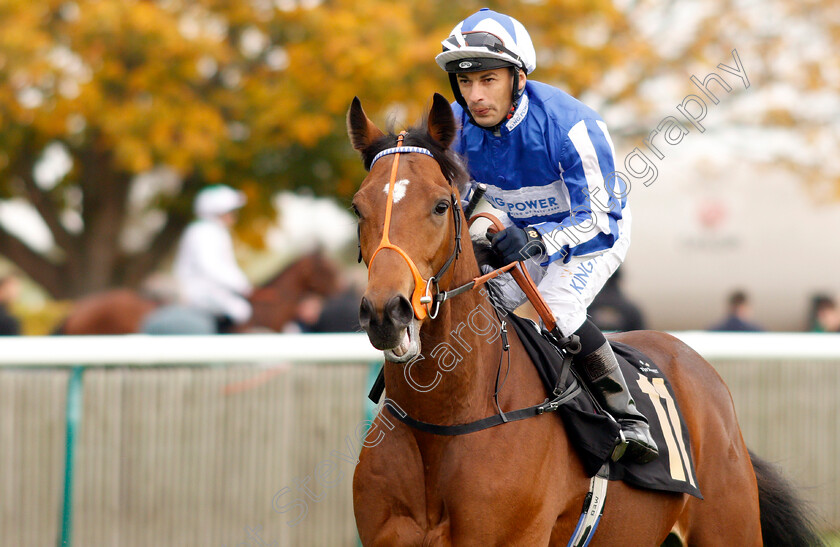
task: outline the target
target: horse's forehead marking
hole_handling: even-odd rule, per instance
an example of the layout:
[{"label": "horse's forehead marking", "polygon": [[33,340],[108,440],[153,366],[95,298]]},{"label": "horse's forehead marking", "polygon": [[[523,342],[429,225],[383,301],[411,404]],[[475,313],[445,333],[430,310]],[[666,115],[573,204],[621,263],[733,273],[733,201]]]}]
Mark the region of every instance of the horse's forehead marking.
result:
[{"label": "horse's forehead marking", "polygon": [[[410,181],[407,179],[402,179],[394,182],[393,203],[395,204],[399,202],[406,194],[407,187]],[[391,183],[386,183],[384,187],[384,193],[387,195],[389,191],[389,184]]]}]

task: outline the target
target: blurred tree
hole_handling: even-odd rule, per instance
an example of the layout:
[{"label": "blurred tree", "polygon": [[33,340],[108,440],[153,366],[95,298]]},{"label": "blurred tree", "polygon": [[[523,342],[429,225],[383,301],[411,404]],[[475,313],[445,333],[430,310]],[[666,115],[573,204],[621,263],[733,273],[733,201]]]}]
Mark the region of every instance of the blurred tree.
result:
[{"label": "blurred tree", "polygon": [[[676,78],[689,91],[688,77],[695,68],[711,70],[735,48],[748,47],[743,37],[759,32],[742,58],[753,81],[781,81],[769,62],[785,43],[782,31],[768,33],[756,16],[768,13],[767,6],[746,8],[735,0],[712,0],[680,9],[682,3],[627,0],[578,2],[574,0],[389,2],[385,0],[74,0],[0,0],[0,200],[29,203],[47,226],[52,241],[38,249],[0,217],[0,251],[55,297],[72,297],[110,286],[138,284],[170,251],[190,217],[191,200],[201,186],[221,181],[242,188],[250,197],[239,234],[256,243],[273,213],[268,196],[281,189],[310,188],[317,194],[351,195],[363,172],[345,137],[344,116],[352,96],[359,95],[373,117],[412,122],[435,90],[449,95],[447,79],[432,60],[456,21],[485,5],[518,17],[532,33],[538,50],[538,79],[557,85],[603,109],[615,135],[642,138],[666,112],[658,85]],[[769,3],[805,26],[822,24],[825,51],[835,50],[839,39],[837,9],[830,0],[813,0],[805,5],[788,0]],[[797,68],[797,80],[787,85],[837,90],[838,57],[824,61],[816,57]],[[793,105],[777,103],[732,116],[761,127],[790,127],[801,120]],[[826,142],[820,131],[830,120],[811,121],[809,138],[826,147],[840,139],[836,134]]]}]

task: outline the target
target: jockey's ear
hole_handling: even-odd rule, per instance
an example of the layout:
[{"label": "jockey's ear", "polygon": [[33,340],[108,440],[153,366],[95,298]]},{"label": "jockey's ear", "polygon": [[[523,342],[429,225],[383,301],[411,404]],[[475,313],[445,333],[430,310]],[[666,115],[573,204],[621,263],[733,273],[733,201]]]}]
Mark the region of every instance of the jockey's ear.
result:
[{"label": "jockey's ear", "polygon": [[433,98],[430,112],[428,118],[428,129],[430,136],[445,148],[448,148],[454,140],[456,132],[456,125],[453,113],[450,104],[442,95],[435,93]]},{"label": "jockey's ear", "polygon": [[348,134],[354,149],[362,153],[375,141],[385,134],[375,126],[373,122],[369,120],[362,108],[361,103],[358,97],[354,97],[347,114],[347,124]]}]

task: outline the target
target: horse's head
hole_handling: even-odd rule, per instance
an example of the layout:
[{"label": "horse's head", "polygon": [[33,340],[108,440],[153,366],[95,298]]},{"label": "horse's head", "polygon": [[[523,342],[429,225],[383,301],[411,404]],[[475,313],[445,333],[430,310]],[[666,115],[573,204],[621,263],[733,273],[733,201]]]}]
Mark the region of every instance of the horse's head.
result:
[{"label": "horse's head", "polygon": [[353,199],[353,209],[359,219],[359,235],[361,255],[369,269],[369,282],[360,305],[360,324],[367,333],[373,346],[384,351],[388,361],[406,363],[420,353],[419,334],[422,324],[435,314],[436,304],[429,301],[440,283],[447,283],[454,270],[452,265],[459,249],[461,231],[467,234],[459,204],[459,188],[468,178],[460,160],[448,148],[456,135],[456,125],[450,106],[441,95],[435,94],[425,127],[415,127],[400,136],[382,133],[366,116],[357,97],[348,111],[348,132],[354,148],[360,152],[370,172]]},{"label": "horse's head", "polygon": [[281,331],[287,323],[293,319],[299,302],[306,296],[312,294],[329,297],[339,292],[342,288],[341,273],[337,265],[319,249],[299,258],[255,289],[250,298],[253,309],[253,316],[252,320],[254,324],[275,331]]}]

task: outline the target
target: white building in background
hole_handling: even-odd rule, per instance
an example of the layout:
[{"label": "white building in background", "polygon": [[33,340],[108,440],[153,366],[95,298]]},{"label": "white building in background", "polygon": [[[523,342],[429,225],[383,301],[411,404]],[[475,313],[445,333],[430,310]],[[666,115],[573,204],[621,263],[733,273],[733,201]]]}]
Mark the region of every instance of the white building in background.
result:
[{"label": "white building in background", "polygon": [[729,292],[743,288],[751,299],[755,321],[769,330],[805,330],[813,294],[822,292],[840,299],[840,196],[832,181],[808,183],[782,169],[745,163],[725,151],[726,142],[715,141],[713,135],[699,135],[683,144],[659,164],[659,177],[650,187],[639,184],[631,190],[630,201],[633,211],[632,245],[624,266],[624,290],[643,310],[651,329],[703,329],[724,316]]}]

